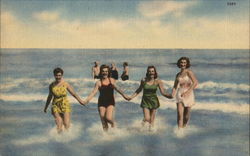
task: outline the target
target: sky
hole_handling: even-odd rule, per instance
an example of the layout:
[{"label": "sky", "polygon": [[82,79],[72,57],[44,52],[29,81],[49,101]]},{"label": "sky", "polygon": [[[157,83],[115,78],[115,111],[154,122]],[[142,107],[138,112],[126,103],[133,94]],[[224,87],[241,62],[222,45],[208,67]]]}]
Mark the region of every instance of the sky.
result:
[{"label": "sky", "polygon": [[125,48],[138,48],[157,49],[172,48],[195,49],[249,49],[249,0],[145,0],[1,0],[1,48],[92,48],[96,49]]}]

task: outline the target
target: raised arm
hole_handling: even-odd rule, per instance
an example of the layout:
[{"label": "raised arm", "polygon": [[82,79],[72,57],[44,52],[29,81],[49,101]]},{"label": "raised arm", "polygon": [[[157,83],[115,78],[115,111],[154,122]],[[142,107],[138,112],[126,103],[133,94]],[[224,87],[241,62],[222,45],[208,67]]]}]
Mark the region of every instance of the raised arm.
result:
[{"label": "raised arm", "polygon": [[139,87],[135,92],[130,98],[132,99],[138,95],[142,90],[143,88],[143,84],[145,83],[144,80],[141,80],[140,86]]},{"label": "raised arm", "polygon": [[45,114],[47,111],[47,109],[50,103],[52,98],[53,98],[53,95],[51,90],[52,88],[51,89],[52,85],[52,83],[49,87],[49,92],[46,103],[44,109]]},{"label": "raised arm", "polygon": [[165,97],[168,98],[172,98],[172,95],[167,93],[164,93],[164,89],[163,82],[161,80],[157,80],[159,89],[161,94]]},{"label": "raised arm", "polygon": [[66,83],[67,89],[72,96],[82,105],[84,105],[84,102],[82,100],[77,94],[74,90],[72,86],[70,84]]},{"label": "raised arm", "polygon": [[97,81],[94,88],[89,95],[85,100],[85,104],[87,104],[96,94],[98,90],[100,85],[100,81]]}]

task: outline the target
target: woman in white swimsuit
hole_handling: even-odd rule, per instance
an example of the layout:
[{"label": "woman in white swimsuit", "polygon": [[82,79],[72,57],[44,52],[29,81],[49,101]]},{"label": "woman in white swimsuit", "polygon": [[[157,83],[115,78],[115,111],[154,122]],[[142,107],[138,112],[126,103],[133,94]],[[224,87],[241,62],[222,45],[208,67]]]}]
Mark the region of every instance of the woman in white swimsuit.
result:
[{"label": "woman in white swimsuit", "polygon": [[179,130],[181,128],[187,127],[186,126],[190,118],[191,107],[195,104],[195,99],[193,90],[197,87],[198,83],[198,81],[195,76],[194,73],[188,68],[191,66],[189,58],[185,57],[181,57],[177,62],[177,66],[182,70],[176,75],[176,77],[174,85],[172,92],[172,96],[175,97],[176,97],[177,103],[177,122]]}]

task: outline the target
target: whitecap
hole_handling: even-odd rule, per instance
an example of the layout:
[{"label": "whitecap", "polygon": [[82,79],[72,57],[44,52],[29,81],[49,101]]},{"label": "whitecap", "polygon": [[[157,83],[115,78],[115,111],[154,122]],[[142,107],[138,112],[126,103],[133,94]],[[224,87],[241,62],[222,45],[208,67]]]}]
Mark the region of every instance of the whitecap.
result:
[{"label": "whitecap", "polygon": [[83,127],[82,124],[78,123],[71,124],[71,127],[67,131],[65,130],[60,134],[57,133],[57,131],[56,127],[53,128],[49,130],[48,134],[51,140],[51,141],[64,142],[69,142],[76,139],[80,137],[81,134],[82,136],[83,130],[82,132]]},{"label": "whitecap", "polygon": [[188,126],[184,128],[180,128],[179,130],[178,126],[175,126],[173,129],[174,136],[176,136],[178,138],[184,138],[188,136],[194,135],[198,135],[196,134],[199,133],[203,131],[202,128],[192,125],[188,125]]},{"label": "whitecap", "polygon": [[118,127],[112,128],[108,128],[110,129],[106,132],[103,131],[102,126],[100,122],[96,123],[95,123],[87,129],[87,131],[91,137],[91,139],[93,142],[98,141],[98,142],[101,141],[113,141],[119,138],[124,138],[130,135],[128,131],[126,129]]},{"label": "whitecap", "polygon": [[53,141],[65,143],[68,142],[75,140],[81,135],[85,132],[82,131],[83,127],[83,125],[79,123],[73,123],[75,124],[71,124],[71,126],[69,130],[68,131],[64,131],[60,134],[57,133],[57,131],[56,127],[48,128],[45,132],[44,134],[40,134],[26,137],[26,138],[14,140],[13,139],[12,143],[17,146],[24,146],[36,144],[49,143],[47,142]]}]

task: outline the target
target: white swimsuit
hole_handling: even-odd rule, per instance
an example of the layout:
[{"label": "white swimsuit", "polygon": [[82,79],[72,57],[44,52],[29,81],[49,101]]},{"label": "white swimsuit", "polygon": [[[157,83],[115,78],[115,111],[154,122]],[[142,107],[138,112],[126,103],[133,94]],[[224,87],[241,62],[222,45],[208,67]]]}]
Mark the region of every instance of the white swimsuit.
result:
[{"label": "white swimsuit", "polygon": [[177,93],[176,97],[177,103],[183,103],[185,107],[190,107],[194,105],[195,103],[194,94],[193,90],[185,97],[181,97],[181,93],[182,94],[188,90],[192,84],[192,82],[190,78],[187,75],[183,77],[178,77],[178,82],[179,80],[178,86]]}]

